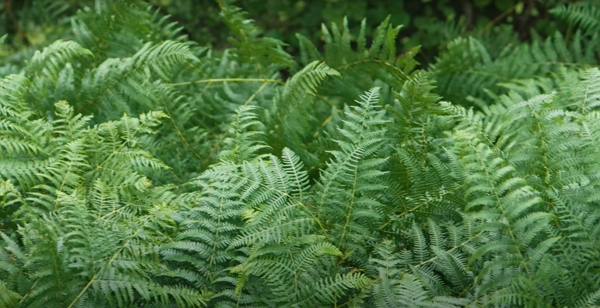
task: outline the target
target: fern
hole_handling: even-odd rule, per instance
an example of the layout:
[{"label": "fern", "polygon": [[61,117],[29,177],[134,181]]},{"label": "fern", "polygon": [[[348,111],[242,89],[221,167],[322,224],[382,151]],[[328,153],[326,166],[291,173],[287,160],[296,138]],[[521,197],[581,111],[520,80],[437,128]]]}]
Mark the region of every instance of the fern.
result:
[{"label": "fern", "polygon": [[252,112],[254,108],[248,107],[240,107],[231,126],[226,148],[221,152],[222,162],[208,170],[191,183],[202,188],[200,192],[194,192],[181,196],[182,202],[191,206],[178,215],[176,219],[180,225],[179,235],[173,241],[162,246],[161,253],[171,264],[181,264],[186,266],[177,266],[176,271],[180,272],[182,278],[194,287],[204,289],[210,292],[213,301],[221,300],[229,296],[233,301],[237,297],[227,291],[227,287],[232,290],[234,278],[227,273],[227,269],[234,264],[239,264],[239,259],[245,255],[240,251],[227,250],[241,231],[243,223],[242,219],[243,211],[248,208],[243,201],[244,196],[241,190],[246,183],[243,179],[230,177],[239,172],[239,163],[249,159],[256,158],[257,152],[265,147],[255,139],[259,132],[248,130],[256,123],[255,116]]},{"label": "fern", "polygon": [[227,0],[219,0],[218,3],[221,10],[221,15],[234,34],[230,41],[235,48],[232,50],[236,55],[239,61],[241,62],[254,64],[259,73],[266,79],[270,70],[290,67],[293,63],[291,56],[282,50],[284,43],[278,40],[271,38],[258,38],[259,30],[252,25],[253,21],[245,19],[245,12],[231,4],[235,1]]},{"label": "fern", "polygon": [[594,1],[584,1],[567,5],[562,4],[553,8],[550,12],[557,17],[583,29],[586,33],[591,34],[595,33],[599,28],[598,17],[600,17],[600,12]]},{"label": "fern", "polygon": [[371,267],[378,272],[378,283],[373,285],[373,299],[376,307],[429,307],[433,306],[440,307],[457,307],[465,305],[466,301],[461,299],[444,296],[435,295],[435,290],[428,290],[426,286],[418,275],[411,274],[402,270],[405,265],[400,256],[394,252],[394,246],[392,242],[388,241],[383,241],[376,249],[376,257],[369,259]]},{"label": "fern", "polygon": [[[360,31],[354,43],[348,28],[348,23],[345,18],[340,30],[336,24],[331,24],[331,31],[323,24],[322,29],[322,34],[325,39],[325,52],[321,54],[307,38],[301,35],[297,35],[300,44],[301,60],[304,65],[316,60],[324,60],[326,64],[340,73],[342,80],[333,79],[324,85],[324,92],[333,97],[340,96],[346,99],[352,99],[359,96],[362,92],[368,90],[374,85],[388,85],[393,87],[400,88],[402,82],[410,78],[409,74],[417,64],[412,57],[418,52],[418,48],[413,49],[402,55],[397,55],[396,44],[396,39],[400,30],[400,26],[391,26],[388,16],[377,28],[373,34],[371,45],[367,46],[367,32],[365,19],[361,24]],[[356,44],[356,49],[352,48],[352,43]]]},{"label": "fern", "polygon": [[[75,19],[71,21],[73,34],[75,35],[76,41],[96,55],[100,62],[108,58],[117,58],[127,56],[135,52],[143,46],[145,36],[151,33],[150,15],[146,9],[148,5],[142,1],[128,1],[110,0],[112,1],[96,2],[93,8],[86,7],[78,12]],[[121,18],[114,18],[115,15]]]},{"label": "fern", "polygon": [[[197,306],[205,300],[194,290],[157,283],[140,272],[147,271],[158,273],[163,272],[161,263],[155,258],[152,247],[165,240],[171,227],[170,211],[165,204],[174,202],[166,187],[154,187],[143,172],[165,168],[163,164],[144,151],[137,148],[137,135],[150,133],[164,114],[156,112],[141,116],[139,120],[126,117],[117,122],[108,122],[92,128],[88,127],[90,118],[73,114],[73,108],[63,101],[56,103],[55,119],[51,121],[32,118],[33,113],[27,106],[19,89],[27,82],[23,77],[9,76],[4,79],[7,90],[3,93],[14,99],[2,102],[3,114],[7,115],[4,133],[13,136],[14,143],[32,144],[28,146],[7,146],[1,160],[4,198],[3,205],[14,211],[10,214],[26,227],[19,230],[22,246],[4,234],[3,239],[3,285],[16,288],[8,294],[13,298],[20,293],[19,305],[34,307],[45,305],[74,306],[82,302],[91,305],[124,305],[140,300],[166,303],[172,299],[182,305]],[[18,127],[37,127],[38,133],[32,134]],[[20,262],[22,268],[15,272],[14,262]],[[34,145],[44,146],[45,151],[38,151]],[[153,238],[155,242],[143,240]]]},{"label": "fern", "polygon": [[181,44],[168,41],[156,46],[146,45],[130,58],[124,59],[108,59],[88,74],[83,77],[81,90],[89,96],[82,98],[98,107],[106,118],[114,118],[117,114],[128,113],[135,113],[132,104],[123,104],[130,100],[138,104],[138,106],[153,107],[156,103],[142,93],[151,93],[161,87],[161,83],[147,84],[145,80],[149,79],[153,75],[168,80],[168,71],[172,69],[172,65],[194,59],[187,47]]},{"label": "fern", "polygon": [[[329,76],[340,76],[338,72],[332,69],[323,63],[319,63],[316,61],[309,64],[290,79],[280,93],[274,97],[274,103],[266,110],[268,119],[273,118],[273,121],[269,125],[273,133],[270,136],[270,144],[275,144],[277,140],[285,140],[285,143],[274,150],[280,150],[280,148],[286,146],[300,154],[304,161],[312,165],[317,163],[317,158],[304,147],[298,146],[309,142],[314,135],[319,133],[319,130],[314,130],[314,127],[320,125],[324,119],[320,118],[318,110],[323,109],[318,107],[318,86]],[[313,131],[307,131],[307,128],[313,128]]]},{"label": "fern", "polygon": [[355,261],[360,262],[360,257],[365,253],[363,245],[372,238],[376,236],[373,232],[381,221],[382,205],[376,198],[377,192],[382,191],[385,187],[380,178],[385,174],[377,169],[384,163],[385,159],[377,157],[378,152],[383,148],[385,130],[379,127],[386,123],[383,111],[379,111],[376,104],[378,99],[378,88],[373,88],[362,96],[358,106],[346,109],[346,116],[345,125],[339,128],[337,143],[340,149],[331,152],[333,157],[322,174],[318,184],[314,204],[316,215],[319,220],[325,220],[328,225],[328,229],[333,232],[332,239],[339,249],[343,250],[347,256],[357,254]]},{"label": "fern", "polygon": [[[0,64],[0,307],[475,307],[583,307],[600,305],[599,156],[600,120],[598,97],[599,81],[594,16],[597,6],[589,1],[555,8],[552,12],[578,29],[554,33],[544,38],[534,33],[530,42],[519,42],[510,28],[490,26],[474,38],[445,23],[427,26],[428,31],[448,33],[448,46],[431,65],[420,67],[413,59],[419,49],[401,50],[398,41],[401,27],[391,25],[389,17],[371,32],[364,21],[355,35],[346,20],[322,27],[323,48],[300,35],[298,61],[285,51],[285,43],[265,36],[233,1],[216,1],[232,34],[230,49],[214,50],[187,40],[185,29],[143,1],[96,1],[94,8],[83,8],[72,18],[71,30],[57,29],[64,37],[38,51],[28,48]],[[68,12],[44,2],[57,18]]]},{"label": "fern", "polygon": [[587,68],[596,63],[595,56],[598,52],[593,41],[587,41],[580,32],[576,32],[571,41],[566,41],[562,34],[558,32],[554,35],[544,40],[539,39],[530,44],[525,44],[517,46],[509,45],[505,46],[497,56],[492,56],[488,48],[475,38],[458,38],[448,44],[446,51],[440,55],[431,69],[437,76],[440,94],[453,102],[468,105],[485,106],[489,96],[489,92],[498,94],[498,87],[500,83],[509,83],[534,77],[545,77],[564,66],[569,66]]}]

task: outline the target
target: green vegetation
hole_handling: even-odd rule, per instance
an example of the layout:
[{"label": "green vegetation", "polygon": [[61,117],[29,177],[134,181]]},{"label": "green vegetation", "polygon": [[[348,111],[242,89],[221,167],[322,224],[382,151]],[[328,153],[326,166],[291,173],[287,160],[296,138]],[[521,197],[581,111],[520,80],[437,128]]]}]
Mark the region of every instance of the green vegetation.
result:
[{"label": "green vegetation", "polygon": [[[11,34],[0,39],[0,307],[581,307],[600,306],[600,72],[599,3],[592,1],[546,4],[548,15],[523,38],[521,30],[480,17],[465,23],[465,17],[430,25],[434,34],[421,50],[416,44],[427,34],[418,31],[405,40],[395,17],[360,22],[354,15],[312,30],[308,21],[292,43],[264,34],[232,0],[218,0],[213,7],[232,37],[217,50],[193,40],[194,28],[184,28],[163,13],[176,1],[152,1],[160,10],[143,1],[99,0],[93,3],[69,1],[26,2],[20,9],[1,16]],[[493,8],[512,14],[524,14],[529,1],[465,1],[482,10]],[[411,30],[422,30],[412,18],[405,21]],[[42,36],[33,36],[28,29],[41,29]],[[44,9],[52,19],[38,19]],[[40,20],[26,30],[25,21]]]}]

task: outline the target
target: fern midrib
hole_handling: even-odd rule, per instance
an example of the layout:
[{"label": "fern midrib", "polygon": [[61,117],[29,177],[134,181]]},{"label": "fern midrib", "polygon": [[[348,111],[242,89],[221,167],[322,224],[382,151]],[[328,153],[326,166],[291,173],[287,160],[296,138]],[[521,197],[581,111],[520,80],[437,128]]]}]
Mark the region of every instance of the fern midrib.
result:
[{"label": "fern midrib", "polygon": [[[298,294],[299,296],[298,287],[298,273],[297,266],[295,263],[295,259],[293,254],[291,250],[289,249],[287,250],[289,261],[290,259],[291,265],[294,269],[295,268],[293,271],[293,286],[294,292],[293,294],[294,300],[297,300]],[[288,297],[288,303],[290,303],[293,301]]]},{"label": "fern midrib", "polygon": [[263,78],[212,78],[208,79],[204,79],[193,81],[188,82],[172,83],[165,84],[174,87],[189,85],[207,83],[212,83],[239,82],[256,83],[260,82],[265,83],[275,83],[281,85],[285,85],[286,83],[280,80],[271,79]]},{"label": "fern midrib", "polygon": [[400,69],[383,60],[373,59],[366,59],[358,61],[352,62],[335,68],[336,71],[341,71],[352,67],[355,66],[368,63],[372,63],[381,64],[386,67],[398,73],[408,80],[411,81],[415,81],[410,76]]},{"label": "fern midrib", "polygon": [[[202,161],[201,157],[190,144],[181,132],[171,113],[169,108],[164,100],[162,100],[163,105],[167,115],[172,124],[175,129],[177,134],[179,137],[184,143],[190,152],[200,161]],[[180,176],[173,174],[182,182],[184,181],[178,177]]]},{"label": "fern midrib", "polygon": [[[356,187],[358,179],[358,163],[354,167],[353,180],[351,192],[351,197],[349,206],[348,206],[344,225],[342,229],[342,234],[340,235],[340,239],[338,243],[337,248],[341,250],[342,243],[346,234],[346,230],[350,222],[351,217],[356,196]],[[351,155],[358,152],[361,147],[363,141],[363,134],[367,127],[366,123],[367,117],[367,112],[365,109],[365,113],[361,121],[361,129],[360,133],[358,137],[358,142],[356,146],[356,150],[350,155],[348,155],[348,162],[353,155]],[[346,164],[344,163],[342,166]]]},{"label": "fern midrib", "polygon": [[85,293],[90,288],[93,283],[97,281],[97,277],[103,273],[109,266],[111,266],[114,261],[117,257],[124,249],[128,247],[130,242],[135,238],[140,231],[144,229],[146,225],[149,221],[149,217],[145,217],[143,223],[129,238],[121,247],[110,259],[105,266],[101,267],[99,270],[86,285],[69,305],[67,308],[72,308],[81,298]]},{"label": "fern midrib", "polygon": [[87,243],[90,250],[91,268],[92,272],[96,273],[96,264],[97,260],[95,260],[95,251],[93,243],[90,240],[90,236],[91,232],[89,232],[88,228],[88,224],[84,224],[85,217],[81,215],[82,214],[78,211],[75,213],[80,214],[80,219],[82,223],[80,225],[82,226],[82,230],[86,236],[85,237]]},{"label": "fern midrib", "polygon": [[351,192],[351,198],[350,203],[347,209],[347,212],[344,225],[342,229],[342,234],[340,235],[340,239],[337,245],[337,248],[341,250],[341,248],[346,232],[346,230],[350,222],[351,215],[352,215],[356,192],[357,176],[358,171],[358,167],[354,168],[353,181]]},{"label": "fern midrib", "polygon": [[544,128],[541,123],[541,117],[529,103],[528,107],[536,122],[536,124],[539,134],[539,139],[541,143],[540,148],[543,151],[542,156],[545,175],[544,179],[546,183],[546,185],[550,184],[550,171],[548,167],[549,165],[547,153],[548,153],[548,148],[545,136],[545,132]]},{"label": "fern midrib", "polygon": [[282,191],[276,188],[273,188],[253,179],[249,177],[244,177],[236,173],[233,173],[229,176],[239,178],[258,185],[262,187],[275,192],[286,197],[290,200],[296,205],[300,206],[306,214],[310,215],[311,219],[317,223],[319,227],[323,232],[327,230],[323,225],[319,218],[312,213],[305,204],[293,196],[289,194],[285,191]]},{"label": "fern midrib", "polygon": [[[516,248],[517,252],[520,257],[520,263],[522,263],[525,270],[528,275],[530,274],[524,255],[522,253],[512,229],[510,220],[506,214],[504,206],[499,195],[492,177],[487,167],[486,163],[479,153],[478,153],[477,157],[481,166],[485,173],[488,180],[488,182],[494,193],[494,196],[498,205],[498,209],[501,211],[502,215],[506,220],[507,228],[511,239],[512,245]],[[476,150],[471,142],[471,147]]]},{"label": "fern midrib", "polygon": [[[433,200],[427,200],[420,203],[416,206],[413,208],[409,209],[405,209],[405,211],[397,215],[400,217],[410,214],[414,212],[417,212],[418,209],[424,206],[432,203],[437,200],[431,199]],[[446,191],[443,191],[445,192],[436,196],[441,199],[442,198],[447,195],[451,195],[455,192],[461,189],[468,184],[466,183],[462,183],[464,184],[458,185],[454,188]],[[386,225],[390,223],[391,221],[387,223],[386,224]],[[383,228],[385,225],[381,227]]]},{"label": "fern midrib", "polygon": [[[217,220],[217,227],[215,231],[215,237],[209,261],[209,266],[212,266],[215,259],[216,250],[217,246],[217,242],[219,238],[220,232],[221,221],[224,203],[225,203],[225,197],[224,191],[225,193],[225,188],[222,188],[221,191],[220,195],[218,212],[219,214]],[[207,270],[206,277],[208,280],[210,275],[210,270]]]}]

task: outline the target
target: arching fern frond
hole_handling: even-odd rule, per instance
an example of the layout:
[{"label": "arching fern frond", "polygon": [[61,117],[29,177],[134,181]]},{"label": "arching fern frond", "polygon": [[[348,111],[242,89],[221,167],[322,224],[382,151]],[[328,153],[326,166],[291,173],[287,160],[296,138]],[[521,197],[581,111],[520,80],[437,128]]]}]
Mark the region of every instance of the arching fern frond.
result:
[{"label": "arching fern frond", "polygon": [[270,135],[270,144],[276,144],[279,142],[283,142],[280,148],[274,149],[278,152],[284,147],[289,147],[295,152],[299,153],[303,159],[305,161],[312,165],[316,163],[314,157],[299,145],[307,143],[320,131],[314,128],[319,126],[324,120],[323,115],[324,105],[320,104],[318,90],[319,86],[331,76],[336,77],[340,77],[339,73],[323,63],[319,63],[316,61],[309,64],[287,81],[280,93],[274,97],[274,101],[269,106],[265,106],[268,112],[267,119],[273,122],[269,123]]},{"label": "arching fern frond", "polygon": [[253,163],[247,162],[242,166],[242,176],[248,184],[244,189],[244,198],[249,207],[244,216],[246,220],[246,227],[242,235],[232,245],[247,245],[259,242],[263,244],[273,244],[282,242],[291,237],[301,237],[313,230],[319,222],[310,212],[305,203],[307,201],[303,194],[307,189],[307,176],[302,164],[296,155],[290,149],[284,149],[283,162],[276,157],[271,155]]},{"label": "arching fern frond", "polygon": [[[43,49],[43,51],[36,51],[31,59],[28,63],[25,69],[26,73],[26,77],[30,78],[38,75],[53,79],[57,79],[60,69],[67,63],[73,61],[73,58],[85,55],[85,54],[93,56],[92,52],[84,48],[76,42],[70,41],[63,41],[59,40],[54,42],[49,46]],[[43,76],[39,73],[48,74]]]},{"label": "arching fern frond", "polygon": [[478,297],[484,302],[494,303],[513,302],[537,303],[541,305],[550,305],[536,285],[536,281],[539,277],[535,273],[543,256],[559,238],[549,236],[546,230],[554,216],[542,210],[542,200],[537,192],[521,178],[515,176],[515,168],[509,165],[492,150],[473,135],[462,131],[456,131],[457,150],[467,174],[465,179],[467,187],[465,194],[468,203],[465,210],[471,213],[469,219],[473,220],[477,231],[488,233],[491,237],[470,256],[469,263],[481,262],[483,266],[475,282],[479,285]]},{"label": "arching fern frond", "polygon": [[85,48],[89,49],[96,57],[97,61],[103,61],[108,58],[116,58],[129,56],[142,47],[145,42],[144,38],[151,34],[151,26],[150,24],[151,16],[147,10],[149,4],[138,0],[130,1],[108,0],[109,1],[95,2],[94,8],[86,7],[77,13],[77,18],[73,18],[71,22],[73,33],[77,41]]},{"label": "arching fern frond", "polygon": [[[560,236],[561,240],[554,245],[552,249],[553,258],[546,261],[544,282],[545,286],[553,286],[557,291],[547,293],[556,305],[579,307],[585,306],[580,302],[585,302],[588,297],[591,301],[586,305],[598,304],[598,298],[594,298],[600,283],[600,276],[597,270],[600,265],[592,256],[600,254],[600,241],[597,240],[600,235],[600,223],[596,205],[581,203],[570,197],[580,188],[574,187],[565,189],[546,192],[547,197],[553,206],[557,217],[555,221],[556,227],[553,231],[553,235]],[[568,285],[565,281],[571,281]]]},{"label": "arching fern frond", "polygon": [[232,123],[228,131],[229,137],[225,138],[224,143],[225,147],[220,154],[221,158],[234,163],[240,164],[244,161],[254,158],[260,150],[267,148],[265,144],[256,139],[257,135],[264,135],[259,131],[249,129],[253,126],[262,126],[261,122],[257,120],[257,115],[253,112],[256,108],[255,106],[240,106],[237,110]]},{"label": "arching fern frond", "polygon": [[[92,52],[84,48],[76,42],[70,41],[65,41],[58,40],[47,47],[41,52],[37,50],[25,68],[25,76],[31,81],[32,85],[31,95],[36,99],[43,96],[49,89],[59,88],[63,85],[56,84],[62,81],[60,76],[69,70],[64,67],[70,64],[75,57],[81,57],[85,55],[93,56]],[[45,110],[52,109],[48,106],[43,106]],[[41,110],[38,110],[38,114],[43,114]],[[40,109],[42,106],[38,106]]]},{"label": "arching fern frond", "polygon": [[367,47],[366,26],[365,19],[361,24],[360,32],[356,39],[356,50],[350,46],[352,42],[346,18],[340,30],[334,22],[329,30],[324,24],[321,29],[325,40],[325,50],[324,54],[319,53],[316,47],[304,36],[297,34],[299,40],[301,55],[301,61],[305,65],[313,61],[323,61],[341,74],[342,80],[329,80],[324,86],[324,92],[334,97],[339,96],[345,99],[353,99],[369,89],[375,84],[382,83],[399,89],[405,80],[410,79],[409,74],[415,67],[417,62],[413,60],[414,55],[418,52],[418,48],[412,49],[401,55],[397,55],[396,41],[400,26],[392,26],[388,17],[376,29],[373,34],[371,45]]},{"label": "arching fern frond", "polygon": [[[324,242],[318,237],[309,236],[296,238],[292,241],[282,242],[276,250],[273,246],[262,247],[258,246],[250,251],[249,259],[241,265],[232,270],[247,275],[255,275],[262,278],[271,289],[272,294],[268,295],[271,301],[284,305],[303,307],[312,307],[329,303],[334,303],[338,301],[336,294],[343,294],[346,290],[356,288],[363,288],[371,282],[366,277],[360,274],[339,275],[333,278],[327,278],[333,264],[328,256],[341,256],[341,252],[331,243]],[[324,277],[319,281],[307,281],[307,277]]]},{"label": "arching fern frond", "polygon": [[496,57],[492,57],[487,47],[473,37],[457,39],[448,44],[447,50],[438,57],[436,63],[431,65],[431,69],[437,76],[439,93],[446,99],[461,105],[471,105],[476,104],[484,107],[490,96],[485,92],[498,93],[500,83],[508,83],[535,77],[545,77],[565,66],[586,68],[595,65],[597,50],[595,41],[590,41],[584,38],[581,32],[576,32],[569,43],[558,31],[554,36],[550,36],[545,40],[534,40],[533,43],[516,46],[508,45]]},{"label": "arching fern frond", "polygon": [[[422,237],[423,242],[416,242],[412,252],[397,253],[395,246],[391,241],[385,240],[378,245],[369,261],[369,269],[377,279],[373,286],[370,300],[377,307],[460,307],[469,302],[465,299],[458,298],[459,294],[470,288],[472,281],[466,263],[460,250],[460,245],[467,244],[458,242],[446,243],[438,242],[439,238],[432,234],[430,238],[431,246],[426,243],[425,236],[414,224],[412,228],[416,239]],[[442,277],[456,288],[452,292],[442,287]],[[442,237],[446,235],[439,226],[433,224],[429,229],[441,232],[437,235]],[[449,273],[453,268],[458,269],[453,273]],[[456,280],[461,277],[462,283]],[[454,260],[447,264],[448,259]],[[456,296],[451,296],[453,292]]]},{"label": "arching fern frond", "polygon": [[333,157],[322,172],[320,179],[315,188],[314,209],[317,218],[326,222],[331,240],[346,254],[360,263],[360,256],[365,254],[364,245],[374,234],[375,230],[381,222],[382,214],[382,206],[377,199],[377,194],[386,188],[381,178],[385,173],[379,169],[386,159],[377,157],[384,145],[385,128],[381,128],[387,121],[382,118],[385,112],[380,110],[378,104],[378,94],[379,88],[374,88],[361,96],[361,100],[357,101],[358,106],[347,107],[343,127],[338,128],[338,135],[332,136],[338,145],[340,150],[330,151]]},{"label": "arching fern frond", "polygon": [[567,22],[572,25],[577,26],[584,30],[588,34],[595,34],[600,28],[600,10],[595,1],[581,1],[581,2],[566,4],[561,4],[551,9],[550,12],[555,16]]},{"label": "arching fern frond", "polygon": [[237,265],[244,259],[245,253],[239,250],[229,249],[232,244],[241,234],[243,227],[242,214],[250,208],[247,200],[259,183],[249,183],[249,179],[241,175],[241,166],[244,162],[259,159],[259,152],[267,147],[260,141],[262,134],[257,130],[261,125],[256,119],[255,106],[240,106],[234,116],[225,141],[225,146],[219,155],[222,160],[189,183],[200,189],[183,195],[179,199],[188,206],[176,216],[176,220],[179,226],[179,235],[161,247],[161,254],[171,264],[174,271],[178,272],[182,280],[188,285],[207,290],[211,294],[210,303],[223,303],[248,300],[253,301],[250,294],[234,294],[235,277],[229,274],[229,267]]},{"label": "arching fern frond", "polygon": [[170,41],[166,41],[156,45],[148,43],[131,57],[125,58],[109,58],[96,68],[86,73],[83,79],[80,91],[84,94],[82,98],[89,104],[97,108],[102,118],[113,119],[124,113],[131,114],[138,114],[142,111],[163,105],[157,101],[157,96],[153,94],[153,88],[160,87],[160,83],[154,84],[148,80],[156,80],[169,81],[171,77],[171,70],[180,64],[196,59],[185,44]]},{"label": "arching fern frond", "polygon": [[216,0],[221,10],[221,15],[228,26],[235,36],[229,39],[229,40],[235,48],[231,51],[237,56],[239,62],[246,63],[252,63],[265,80],[273,70],[276,70],[291,67],[294,63],[290,55],[285,52],[282,48],[285,44],[277,39],[271,38],[258,38],[259,30],[253,26],[253,21],[245,18],[246,13],[239,8],[233,5],[236,0]]}]

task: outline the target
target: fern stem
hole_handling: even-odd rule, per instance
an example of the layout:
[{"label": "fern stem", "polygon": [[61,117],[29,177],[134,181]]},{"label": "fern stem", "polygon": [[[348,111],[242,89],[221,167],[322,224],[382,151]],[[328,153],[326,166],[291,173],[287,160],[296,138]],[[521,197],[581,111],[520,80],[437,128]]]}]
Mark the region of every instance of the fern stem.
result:
[{"label": "fern stem", "polygon": [[189,85],[206,83],[221,82],[257,82],[272,83],[276,83],[281,85],[285,85],[285,83],[279,80],[272,79],[256,78],[216,78],[214,79],[205,79],[188,82],[175,83],[167,84],[169,86],[182,86]]},{"label": "fern stem", "polygon": [[131,235],[131,236],[122,246],[111,258],[107,263],[105,267],[101,268],[98,273],[93,276],[88,283],[80,292],[67,308],[73,307],[81,298],[90,287],[93,282],[95,282],[98,275],[104,271],[106,267],[111,265],[119,254],[128,246],[132,239],[136,237],[139,232],[144,228],[146,224],[150,220],[146,219],[146,220],[135,233]]},{"label": "fern stem", "polygon": [[19,301],[19,305],[23,303],[28,296],[32,294],[32,292],[37,284],[39,283],[40,279],[37,279],[34,284],[30,287],[30,291],[25,294],[25,296],[23,296],[23,298]]},{"label": "fern stem", "polygon": [[174,119],[165,101],[163,101],[163,105],[168,116],[169,116],[169,120],[172,122],[174,129],[175,127],[176,132],[180,138],[185,144],[193,155],[202,162],[202,158],[189,143],[182,133]]},{"label": "fern stem", "polygon": [[381,60],[370,59],[366,59],[366,60],[357,61],[353,62],[334,68],[337,71],[341,71],[348,68],[365,63],[374,63],[381,64],[388,67],[393,70],[400,73],[402,75],[408,80],[413,81],[413,79],[407,74],[402,70],[385,61]]},{"label": "fern stem", "polygon": [[268,82],[266,82],[262,85],[245,101],[244,106],[248,105],[248,103],[250,103],[258,93],[259,93],[267,86]]},{"label": "fern stem", "polygon": [[[291,200],[297,205],[305,211],[310,217],[312,219],[316,222],[320,230],[324,231],[325,236],[329,241],[329,237],[327,233],[327,229],[322,223],[319,216],[315,216],[315,214],[302,202],[298,200],[286,192],[277,189],[273,189],[273,191],[285,196]],[[256,183],[257,185],[269,188],[268,186],[263,183],[254,180],[250,178],[243,178],[246,180],[253,183]],[[240,176],[232,172],[231,177],[238,177]]]},{"label": "fern stem", "polygon": [[[354,176],[351,195],[352,195],[352,199],[348,208],[346,217],[345,218],[345,222],[343,228],[337,247],[341,250],[341,247],[346,234],[347,229],[350,222],[351,217],[356,198],[357,185],[358,175],[358,168],[354,168]],[[361,140],[362,138],[362,131],[361,133]]]}]

